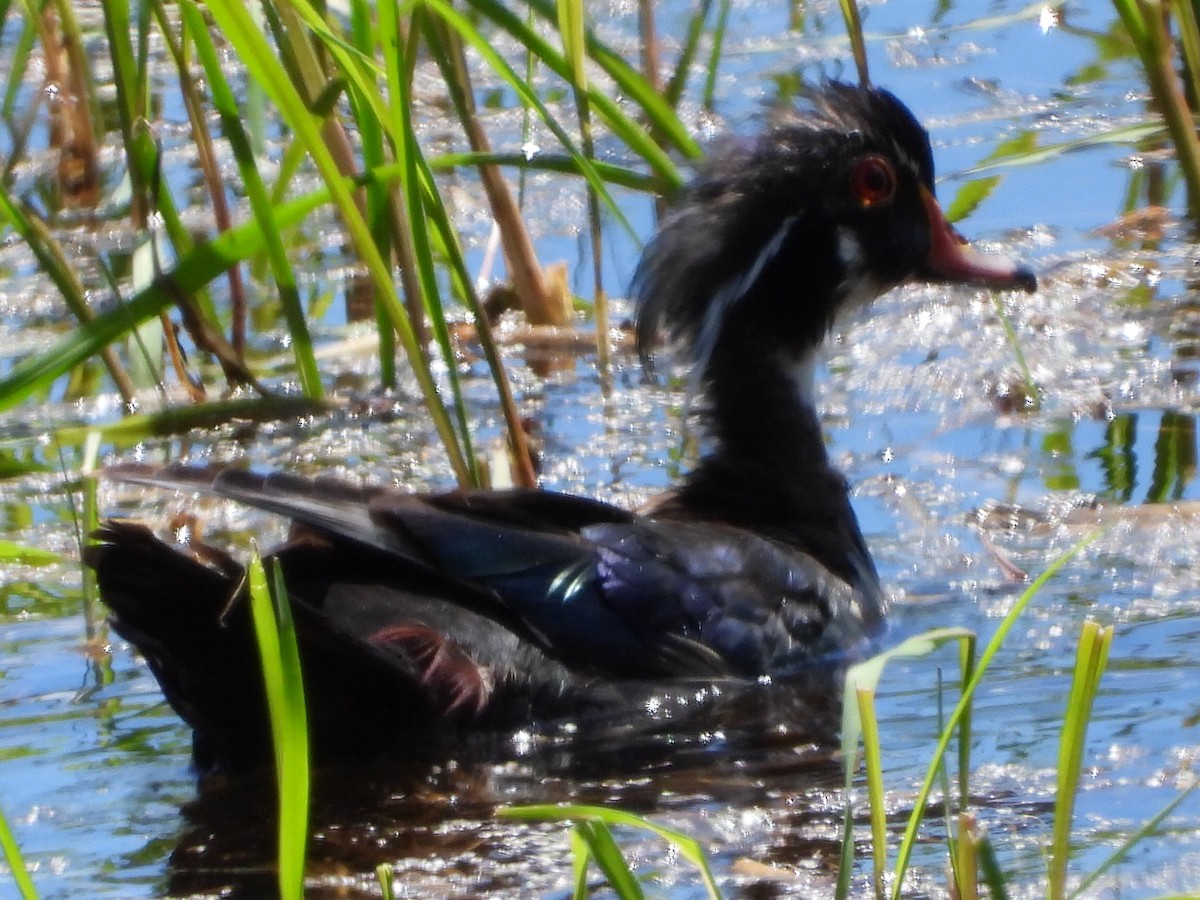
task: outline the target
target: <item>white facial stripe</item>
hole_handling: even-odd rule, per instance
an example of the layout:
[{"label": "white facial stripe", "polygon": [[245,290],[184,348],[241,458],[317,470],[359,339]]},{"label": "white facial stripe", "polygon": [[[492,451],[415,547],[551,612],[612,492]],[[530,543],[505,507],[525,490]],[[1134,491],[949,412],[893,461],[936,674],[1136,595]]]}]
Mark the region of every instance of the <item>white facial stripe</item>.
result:
[{"label": "white facial stripe", "polygon": [[758,280],[767,264],[778,254],[796,220],[795,216],[786,218],[746,271],[728,281],[715,292],[704,315],[704,319],[695,343],[696,351],[696,360],[692,371],[688,394],[689,403],[698,390],[700,381],[719,336],[728,310],[742,298]]}]

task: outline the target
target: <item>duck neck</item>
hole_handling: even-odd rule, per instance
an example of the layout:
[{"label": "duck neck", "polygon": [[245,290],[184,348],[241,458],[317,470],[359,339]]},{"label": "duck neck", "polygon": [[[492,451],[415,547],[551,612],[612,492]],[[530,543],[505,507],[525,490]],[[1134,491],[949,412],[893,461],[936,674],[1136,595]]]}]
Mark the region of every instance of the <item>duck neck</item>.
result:
[{"label": "duck neck", "polygon": [[[713,448],[689,478],[689,483],[701,483],[716,476],[738,482],[738,488],[757,499],[766,496],[790,501],[796,512],[809,512],[808,507],[821,504],[827,480],[835,496],[845,495],[844,481],[830,466],[822,430],[815,406],[814,374],[817,352],[815,347],[792,358],[780,353],[745,351],[723,346],[716,349],[707,369],[704,421]],[[780,498],[780,483],[786,486]]]},{"label": "duck neck", "polygon": [[793,545],[815,557],[831,571],[853,584],[874,583],[875,574],[848,497],[845,479],[830,463],[814,401],[813,375],[818,351],[815,346],[797,354],[762,352],[763,343],[746,337],[744,331],[740,340],[724,340],[715,350],[706,368],[707,399],[706,424],[713,447],[677,492],[676,501],[682,515],[728,522]]}]

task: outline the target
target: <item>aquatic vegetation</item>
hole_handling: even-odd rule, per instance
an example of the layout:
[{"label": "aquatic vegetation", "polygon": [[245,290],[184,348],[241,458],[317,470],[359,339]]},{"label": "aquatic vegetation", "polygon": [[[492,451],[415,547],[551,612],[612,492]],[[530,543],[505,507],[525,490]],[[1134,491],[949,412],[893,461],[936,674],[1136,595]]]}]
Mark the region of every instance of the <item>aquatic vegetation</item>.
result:
[{"label": "aquatic vegetation", "polygon": [[[352,1],[343,14],[301,3],[268,4],[263,20],[230,3],[0,5],[0,436],[5,624],[43,623],[35,639],[14,631],[7,682],[19,738],[0,761],[0,802],[17,832],[31,875],[4,844],[25,897],[52,874],[55,846],[12,801],[24,789],[4,779],[37,751],[24,720],[96,735],[89,749],[47,764],[111,790],[114,809],[169,807],[138,826],[161,836],[91,853],[162,892],[164,860],[175,849],[179,807],[169,790],[131,795],[118,781],[165,780],[186,798],[185,741],[157,712],[125,650],[111,647],[100,611],[78,590],[72,544],[95,520],[97,455],[245,453],[343,471],[462,485],[484,480],[490,440],[519,482],[532,480],[522,419],[546,387],[496,334],[475,270],[493,217],[503,230],[518,306],[569,313],[586,341],[613,352],[608,387],[589,381],[553,397],[575,431],[551,433],[543,480],[628,501],[661,484],[680,453],[639,440],[646,423],[666,424],[672,440],[683,430],[679,384],[651,390],[619,350],[621,262],[645,235],[649,206],[679,185],[701,142],[750,117],[762,85],[784,99],[805,78],[849,57],[843,29],[820,3],[755,18],[728,1],[671,8],[656,65],[634,65],[633,43],[573,6],[484,1],[376,6]],[[966,695],[982,663],[960,655],[959,694],[896,656],[877,685],[878,727],[865,740],[868,775],[804,792],[809,772],[762,778],[766,787],[736,811],[765,823],[711,825],[703,808],[707,783],[658,808],[628,785],[538,786],[556,805],[527,813],[584,823],[570,836],[554,831],[552,854],[453,782],[447,809],[427,814],[445,832],[475,826],[489,845],[545,870],[569,840],[581,893],[596,868],[629,897],[668,867],[639,848],[643,830],[684,847],[707,891],[741,876],[735,863],[760,860],[764,879],[813,866],[813,895],[827,896],[839,874],[865,890],[949,884],[964,897],[1046,884],[1056,897],[1138,878],[1120,861],[1194,853],[1187,750],[1194,743],[1178,684],[1192,675],[1174,648],[1195,646],[1193,263],[1182,228],[1168,211],[1186,177],[1192,183],[1188,114],[1176,75],[1198,73],[1186,4],[1116,3],[1120,20],[1088,10],[1062,28],[1095,51],[1052,72],[1055,52],[1027,49],[1028,61],[996,75],[989,62],[1013,50],[991,35],[1042,10],[1023,4],[956,21],[948,3],[904,29],[880,29],[887,9],[865,9],[863,45],[879,81],[907,96],[933,85],[922,112],[933,123],[951,215],[1024,228],[1005,237],[1045,255],[1052,289],[1032,310],[927,295],[894,300],[860,337],[837,342],[833,359],[851,392],[830,394],[825,425],[848,463],[891,581],[914,596],[942,580],[953,602],[918,598],[902,635],[963,645],[1009,621],[1011,596],[991,570],[1036,570],[1077,538],[1077,528],[1116,523],[1061,573],[1046,606],[1014,628],[992,673],[1000,697],[1010,678],[1020,689],[1063,691],[1050,715],[999,701],[952,709],[931,738],[912,710]],[[537,285],[547,274],[543,259],[513,256],[523,243],[541,252],[546,210],[500,198],[496,170],[534,184],[555,174],[581,210],[561,241],[577,251],[567,282],[583,297]],[[378,850],[430,878],[455,878],[461,844],[420,844],[409,832]],[[1070,804],[1096,803],[1110,769],[1162,810],[1098,824]],[[293,894],[303,882],[305,838],[326,847],[333,828],[285,810],[280,828],[292,828],[280,874]],[[1083,740],[1115,722],[1158,729],[1129,770]],[[42,640],[87,663],[51,689],[20,667],[40,663]],[[1126,678],[1156,673],[1164,712],[1139,712]],[[503,784],[505,806],[542,798],[512,771],[480,776]],[[1064,749],[1051,764],[1001,745],[1038,740]],[[402,467],[381,424],[418,447]],[[1036,211],[987,219],[1016,194]],[[1134,45],[1146,63],[1146,85],[1129,81]],[[605,419],[605,394],[640,406]],[[988,770],[988,760],[1019,758],[1015,776]],[[608,341],[596,299],[613,293]],[[1007,321],[1017,350],[993,348]],[[488,198],[488,212],[464,205],[461,194]],[[299,804],[301,777],[279,795]],[[245,450],[257,437],[287,449]]]}]

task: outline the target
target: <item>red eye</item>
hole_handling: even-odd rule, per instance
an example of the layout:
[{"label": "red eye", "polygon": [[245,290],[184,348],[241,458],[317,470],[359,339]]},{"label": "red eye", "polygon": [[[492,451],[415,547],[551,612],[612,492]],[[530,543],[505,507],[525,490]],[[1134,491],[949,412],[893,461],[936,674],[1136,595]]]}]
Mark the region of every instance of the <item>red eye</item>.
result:
[{"label": "red eye", "polygon": [[896,178],[894,168],[886,158],[878,155],[867,155],[855,161],[850,174],[850,189],[853,196],[862,206],[866,208],[890,201],[894,195],[896,187]]}]

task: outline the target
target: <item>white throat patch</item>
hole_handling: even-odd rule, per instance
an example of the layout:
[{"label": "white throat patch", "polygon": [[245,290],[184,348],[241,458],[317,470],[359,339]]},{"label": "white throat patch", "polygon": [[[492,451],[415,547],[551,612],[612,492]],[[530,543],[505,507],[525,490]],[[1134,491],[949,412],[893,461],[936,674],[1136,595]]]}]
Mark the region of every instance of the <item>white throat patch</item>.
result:
[{"label": "white throat patch", "polygon": [[838,319],[846,312],[858,309],[870,303],[888,288],[871,275],[865,264],[865,256],[859,239],[849,227],[842,226],[837,229],[837,243],[839,260],[842,264],[845,274],[837,289],[840,297],[838,305]]}]

